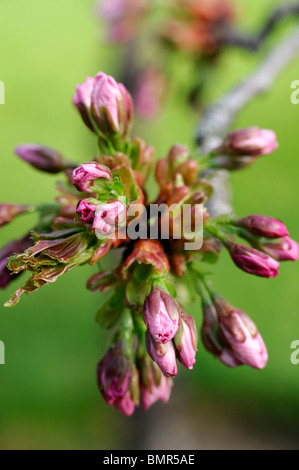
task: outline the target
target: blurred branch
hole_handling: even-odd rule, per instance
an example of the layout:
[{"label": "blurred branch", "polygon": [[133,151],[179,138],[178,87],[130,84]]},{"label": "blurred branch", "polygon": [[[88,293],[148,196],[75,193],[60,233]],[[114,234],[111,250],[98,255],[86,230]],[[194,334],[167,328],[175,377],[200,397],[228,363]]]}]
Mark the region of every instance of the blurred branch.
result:
[{"label": "blurred branch", "polygon": [[280,6],[271,13],[265,24],[262,28],[260,32],[255,35],[246,35],[240,31],[234,29],[224,32],[224,38],[222,39],[226,45],[231,45],[251,51],[258,51],[263,45],[265,41],[268,37],[273,31],[278,24],[288,17],[294,16],[299,18],[299,2],[296,2]]},{"label": "blurred branch", "polygon": [[196,135],[197,144],[203,154],[208,153],[216,148],[221,144],[223,136],[229,129],[235,120],[238,114],[255,96],[268,90],[274,82],[279,74],[299,53],[299,27],[297,27],[287,38],[274,47],[254,72],[248,76],[245,80],[236,86],[225,95],[213,104],[205,109],[201,120],[197,128]]}]

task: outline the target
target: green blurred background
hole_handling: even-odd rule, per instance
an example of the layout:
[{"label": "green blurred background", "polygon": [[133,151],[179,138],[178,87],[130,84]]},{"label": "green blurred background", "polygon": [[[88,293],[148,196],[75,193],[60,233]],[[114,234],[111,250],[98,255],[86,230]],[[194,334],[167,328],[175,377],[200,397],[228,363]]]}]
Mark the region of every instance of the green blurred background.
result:
[{"label": "green blurred background", "polygon": [[[30,296],[25,296],[13,310],[0,308],[0,338],[6,345],[6,365],[0,366],[0,449],[130,449],[139,448],[299,448],[297,422],[299,415],[299,367],[290,363],[291,342],[299,338],[299,291],[298,286],[299,264],[292,263],[282,264],[279,278],[268,280],[251,277],[237,270],[224,253],[221,261],[214,269],[214,282],[218,289],[230,302],[246,311],[258,325],[269,349],[269,363],[265,371],[256,371],[246,367],[229,370],[199,347],[198,360],[192,373],[181,369],[168,406],[158,404],[146,413],[139,412],[132,418],[125,418],[104,403],[96,387],[95,366],[105,351],[107,342],[106,335],[94,322],[94,314],[101,300],[99,295],[86,292],[85,281],[96,269],[89,266],[77,269],[52,285]],[[6,104],[0,106],[1,148],[1,201],[26,203],[52,200],[55,194],[55,177],[38,173],[14,156],[13,149],[20,142],[38,142],[59,149],[67,156],[82,162],[91,158],[96,150],[94,138],[81,122],[70,101],[75,85],[100,70],[117,75],[120,50],[103,44],[103,29],[94,15],[94,0],[0,0],[0,78],[6,86]],[[298,194],[299,158],[298,124],[299,107],[290,103],[290,83],[299,78],[299,63],[298,59],[282,73],[271,93],[255,100],[239,117],[236,127],[252,125],[275,129],[281,147],[273,155],[263,158],[253,167],[232,176],[235,211],[241,216],[257,213],[268,214],[283,219],[295,239],[299,240]],[[162,156],[174,142],[192,144],[196,120],[183,105],[169,102],[155,124],[138,125],[138,133],[157,148],[157,156]],[[253,57],[244,52],[230,51],[225,54],[209,88],[209,99],[213,99],[250,71],[270,45],[289,29],[294,22],[286,22],[261,52]],[[244,28],[256,29],[275,1],[244,0],[236,3]],[[35,219],[22,218],[0,231],[1,245],[30,228]],[[5,291],[0,292],[1,305],[18,286],[19,279]]]}]

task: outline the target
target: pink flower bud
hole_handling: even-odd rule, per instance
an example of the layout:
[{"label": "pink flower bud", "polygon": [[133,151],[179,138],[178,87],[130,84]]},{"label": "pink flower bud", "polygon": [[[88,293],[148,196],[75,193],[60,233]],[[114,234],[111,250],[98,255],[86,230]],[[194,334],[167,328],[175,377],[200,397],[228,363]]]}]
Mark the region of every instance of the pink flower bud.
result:
[{"label": "pink flower bud", "polygon": [[68,168],[75,168],[76,164],[65,159],[60,153],[53,149],[43,146],[36,144],[22,144],[15,148],[15,153],[21,158],[35,168],[42,171],[55,174],[65,170]]},{"label": "pink flower bud", "polygon": [[154,289],[145,299],[143,311],[143,317],[148,329],[156,342],[163,344],[168,343],[175,335],[178,329],[179,323],[179,313],[177,304],[171,296],[160,290]]},{"label": "pink flower bud", "polygon": [[282,222],[277,219],[268,216],[258,215],[252,215],[245,218],[235,220],[234,224],[243,228],[244,228],[251,233],[260,237],[273,238],[279,238],[283,237],[288,236],[289,233],[286,227]]},{"label": "pink flower bud", "polygon": [[233,307],[223,299],[218,297],[214,299],[214,305],[210,304],[203,304],[204,320],[202,330],[202,336],[205,347],[213,354],[217,356],[220,361],[229,367],[236,367],[243,364],[246,364],[254,368],[261,369],[265,367],[268,359],[267,350],[254,322],[242,311]]},{"label": "pink flower bud", "polygon": [[77,208],[77,213],[81,214],[81,215],[80,219],[84,222],[89,224],[93,222],[94,218],[95,211],[97,210],[98,206],[92,203],[88,202],[88,199],[84,199],[79,202],[79,204]]},{"label": "pink flower bud", "polygon": [[165,376],[176,376],[178,372],[176,361],[176,354],[174,346],[171,340],[165,344],[156,343],[149,331],[147,331],[145,338],[147,351],[153,361],[155,361]]},{"label": "pink flower bud", "polygon": [[74,169],[73,174],[73,179],[74,185],[79,191],[91,193],[94,192],[92,188],[96,179],[103,178],[109,180],[113,177],[112,176],[110,169],[104,165],[94,162],[87,162],[78,167]]},{"label": "pink flower bud", "polygon": [[94,86],[95,78],[87,76],[85,82],[81,84],[76,86],[76,91],[73,97],[73,102],[80,114],[85,124],[94,132],[94,126],[90,117],[91,97],[92,91]]},{"label": "pink flower bud", "polygon": [[275,260],[269,256],[255,249],[240,244],[236,244],[229,242],[226,245],[233,261],[236,265],[238,267],[244,271],[251,274],[262,277],[271,278],[278,276],[279,263]]},{"label": "pink flower bud", "polygon": [[113,77],[105,75],[102,71],[96,75],[91,98],[91,110],[94,121],[103,134],[108,137],[112,134],[117,134],[124,137],[128,132],[131,125],[133,112],[133,106],[132,99],[129,93],[123,85],[116,82]]},{"label": "pink flower bud", "polygon": [[278,146],[275,133],[271,130],[265,130],[255,127],[251,127],[231,132],[227,137],[224,143],[219,150],[219,152],[228,153],[234,155],[259,156],[268,154],[274,151]]},{"label": "pink flower bud", "polygon": [[0,204],[0,228],[6,224],[12,221],[14,217],[24,213],[28,210],[28,206],[24,205],[11,204],[3,203],[4,204]]},{"label": "pink flower bud", "polygon": [[132,399],[130,391],[127,391],[123,397],[117,400],[113,403],[114,408],[120,411],[126,416],[131,416],[134,412],[135,408],[135,404],[133,399]]},{"label": "pink flower bud", "polygon": [[98,386],[105,401],[121,411],[128,416],[134,412],[134,403],[131,397],[130,390],[130,386],[133,373],[133,365],[130,358],[126,355],[125,344],[120,340],[111,348],[110,348],[104,357],[99,363],[97,369],[97,376]]},{"label": "pink flower bud", "polygon": [[188,315],[181,311],[180,316],[180,323],[179,328],[175,336],[174,341],[178,354],[178,358],[181,363],[187,368],[192,370],[196,361],[195,356],[196,356],[198,337],[194,318]]},{"label": "pink flower bud", "polygon": [[294,261],[298,260],[299,254],[299,248],[298,243],[294,240],[288,237],[285,237],[282,239],[274,242],[264,243],[260,245],[260,249],[261,249],[274,258],[279,261]]},{"label": "pink flower bud", "polygon": [[127,209],[125,204],[120,201],[112,200],[111,202],[102,205],[98,207],[95,213],[94,219],[92,227],[96,230],[96,234],[100,239],[102,235],[103,236],[108,236],[116,231],[117,227],[124,224],[126,220]]},{"label": "pink flower bud", "polygon": [[201,330],[201,334],[203,343],[206,349],[214,355],[224,364],[229,367],[236,367],[242,363],[236,359],[233,351],[228,348],[220,337],[219,334],[219,322],[217,312],[214,305],[210,304],[203,303],[203,307],[204,319],[203,324]]},{"label": "pink flower bud", "polygon": [[[229,346],[230,355],[233,355],[234,358],[241,363],[246,364],[253,368],[262,369],[266,366],[268,359],[268,355],[266,347],[261,336],[258,331],[256,326],[248,316],[240,310],[236,309],[231,311],[229,315],[220,316],[219,321],[220,334]],[[225,357],[229,357],[227,352]]]},{"label": "pink flower bud", "polygon": [[148,361],[144,360],[143,362],[147,364],[141,364],[141,385],[140,383],[141,401],[142,407],[146,410],[155,403],[159,400],[164,401],[162,402],[167,403],[170,397],[172,385],[173,385],[172,379],[164,376],[158,366],[154,363],[148,358]]}]

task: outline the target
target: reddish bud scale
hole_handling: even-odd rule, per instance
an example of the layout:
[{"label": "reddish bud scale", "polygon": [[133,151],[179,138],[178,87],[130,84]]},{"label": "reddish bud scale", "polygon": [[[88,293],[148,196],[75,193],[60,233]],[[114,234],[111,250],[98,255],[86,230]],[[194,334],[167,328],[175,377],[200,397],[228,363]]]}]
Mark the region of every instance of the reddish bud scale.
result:
[{"label": "reddish bud scale", "polygon": [[19,253],[21,253],[31,246],[33,243],[29,234],[21,238],[10,242],[6,245],[0,250],[0,289],[6,288],[10,283],[10,282],[14,280],[19,273],[13,273],[7,268],[7,263],[10,257]]},{"label": "reddish bud scale", "polygon": [[162,273],[167,274],[170,269],[168,259],[165,253],[162,245],[159,241],[155,240],[140,240],[135,243],[132,253],[125,259],[120,268],[120,274],[124,280],[128,278],[130,271],[131,266],[133,266],[135,262],[147,264],[151,264],[158,273]]},{"label": "reddish bud scale", "polygon": [[26,212],[28,210],[28,206],[24,205],[11,204],[3,203],[4,204],[0,204],[0,228],[10,222],[17,216],[21,214]]}]

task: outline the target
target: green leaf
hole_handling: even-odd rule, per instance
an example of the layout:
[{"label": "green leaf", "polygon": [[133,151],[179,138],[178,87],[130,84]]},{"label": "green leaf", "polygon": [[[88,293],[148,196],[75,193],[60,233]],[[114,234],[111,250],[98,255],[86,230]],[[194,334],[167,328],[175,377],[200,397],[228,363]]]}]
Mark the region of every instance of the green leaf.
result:
[{"label": "green leaf", "polygon": [[141,306],[144,304],[145,298],[150,292],[151,288],[151,283],[144,283],[140,282],[135,279],[131,279],[127,284],[126,291],[126,298],[130,305],[135,306]]},{"label": "green leaf", "polygon": [[102,328],[106,329],[110,329],[115,326],[117,322],[118,322],[125,307],[124,304],[125,289],[125,285],[118,286],[113,293],[104,303],[100,308],[96,314],[96,321]]},{"label": "green leaf", "polygon": [[182,306],[187,306],[195,301],[198,295],[198,293],[195,288],[194,283],[194,274],[189,271],[191,270],[188,270],[183,278],[176,278],[177,299]]},{"label": "green leaf", "polygon": [[130,305],[138,306],[142,306],[144,302],[145,298],[150,292],[152,284],[153,269],[152,265],[141,264],[136,266],[134,273],[132,277],[127,284],[126,291],[126,298]]}]

